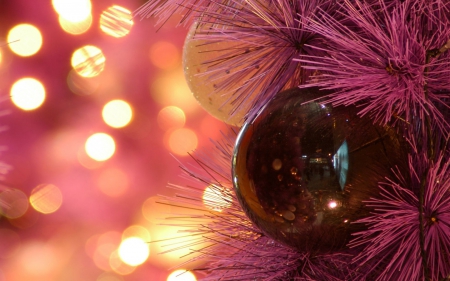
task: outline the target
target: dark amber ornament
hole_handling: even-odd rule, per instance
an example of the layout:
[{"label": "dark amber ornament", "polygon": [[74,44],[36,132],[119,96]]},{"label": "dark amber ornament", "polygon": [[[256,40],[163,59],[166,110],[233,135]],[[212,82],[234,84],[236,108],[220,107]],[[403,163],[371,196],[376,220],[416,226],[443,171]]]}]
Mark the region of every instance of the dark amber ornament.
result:
[{"label": "dark amber ornament", "polygon": [[312,89],[294,89],[282,92],[267,104],[257,117],[245,123],[238,136],[233,157],[232,170],[234,187],[241,205],[251,221],[261,229],[262,233],[286,245],[299,250],[322,253],[340,250],[349,242],[352,233],[361,229],[362,225],[352,223],[368,215],[370,209],[365,206],[364,201],[377,195],[379,182],[392,175],[391,169],[398,164],[407,163],[406,145],[403,139],[390,127],[374,125],[369,118],[361,118],[356,114],[357,110],[353,107],[335,107],[325,106],[312,100],[322,97],[324,93],[313,87]]}]

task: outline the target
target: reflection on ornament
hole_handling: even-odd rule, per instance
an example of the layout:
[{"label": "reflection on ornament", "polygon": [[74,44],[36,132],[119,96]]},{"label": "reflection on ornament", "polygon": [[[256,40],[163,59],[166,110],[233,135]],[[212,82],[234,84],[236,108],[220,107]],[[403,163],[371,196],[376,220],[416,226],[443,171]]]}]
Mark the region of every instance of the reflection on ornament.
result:
[{"label": "reflection on ornament", "polygon": [[[209,113],[218,119],[232,125],[242,125],[244,116],[250,110],[250,105],[241,107],[238,111],[234,111],[238,104],[234,100],[233,93],[238,87],[242,86],[237,83],[228,87],[226,92],[216,90],[226,78],[230,71],[226,69],[222,71],[208,72],[208,65],[212,62],[221,60],[220,56],[224,54],[229,48],[239,47],[239,43],[223,42],[218,43],[216,42],[212,43],[204,40],[195,39],[196,32],[205,32],[200,30],[208,28],[206,25],[199,26],[195,23],[190,29],[185,41],[183,51],[183,67],[187,83],[194,96],[204,109]],[[246,81],[246,77],[242,77],[242,82]],[[254,93],[259,93],[258,89],[255,89]]]},{"label": "reflection on ornament", "polygon": [[356,114],[356,109],[351,107],[330,108],[315,102],[304,103],[320,96],[321,92],[315,89],[294,89],[282,92],[269,102],[257,117],[244,125],[238,137],[233,157],[233,182],[238,199],[250,219],[267,235],[295,249],[313,252],[332,252],[343,248],[349,241],[352,233],[361,229],[360,225],[352,224],[355,220],[367,216],[370,211],[363,202],[378,193],[377,183],[391,174],[390,169],[397,165],[402,169],[401,163],[407,163],[407,158],[402,138],[396,134],[392,128],[374,125],[369,118],[359,118]]}]

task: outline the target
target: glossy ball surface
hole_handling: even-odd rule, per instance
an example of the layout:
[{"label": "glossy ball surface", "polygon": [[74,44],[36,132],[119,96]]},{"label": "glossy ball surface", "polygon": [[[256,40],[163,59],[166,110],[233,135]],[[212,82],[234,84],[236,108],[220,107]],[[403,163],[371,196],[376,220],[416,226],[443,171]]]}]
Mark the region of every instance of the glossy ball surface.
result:
[{"label": "glossy ball surface", "polygon": [[[241,102],[236,102],[233,93],[236,88],[240,86],[239,83],[234,83],[228,87],[221,88],[230,74],[230,70],[216,71],[210,71],[210,66],[216,64],[215,62],[224,58],[230,49],[239,47],[239,42],[210,42],[205,40],[197,39],[195,35],[207,32],[208,25],[199,25],[194,23],[191,27],[187,35],[183,48],[183,69],[187,83],[194,97],[207,112],[216,118],[228,124],[235,126],[241,126],[243,123],[243,119],[250,108],[250,104],[244,104],[236,111],[236,106]],[[242,77],[241,84],[249,77]],[[254,95],[250,95],[247,99],[252,100]],[[233,71],[239,71],[239,67],[235,67]],[[255,96],[259,90],[255,88]]]},{"label": "glossy ball surface", "polygon": [[368,215],[369,210],[363,202],[378,193],[378,183],[391,174],[391,169],[398,163],[407,163],[406,147],[402,138],[391,128],[373,125],[371,119],[358,117],[354,107],[341,107],[333,108],[314,102],[308,102],[324,94],[313,87],[312,89],[294,89],[282,92],[267,104],[258,116],[244,125],[238,136],[233,157],[232,170],[234,187],[240,203],[250,219],[259,227],[264,234],[295,249],[313,252],[332,252],[344,248],[351,238],[351,233],[360,230],[361,225],[353,222]]}]

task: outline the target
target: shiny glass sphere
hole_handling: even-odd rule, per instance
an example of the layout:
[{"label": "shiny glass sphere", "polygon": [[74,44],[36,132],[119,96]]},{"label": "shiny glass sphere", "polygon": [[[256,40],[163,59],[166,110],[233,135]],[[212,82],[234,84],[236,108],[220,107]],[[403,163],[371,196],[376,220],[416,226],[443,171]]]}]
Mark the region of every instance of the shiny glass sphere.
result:
[{"label": "shiny glass sphere", "polygon": [[325,95],[316,88],[306,89],[295,88],[280,93],[265,106],[257,117],[245,123],[238,136],[233,156],[232,169],[234,189],[241,205],[248,216],[261,230],[264,234],[292,248],[313,252],[331,252],[342,249],[349,241],[352,233],[361,229],[361,224],[352,223],[366,216],[371,211],[363,202],[378,193],[378,183],[391,174],[391,170],[396,164],[407,163],[407,147],[404,140],[393,128],[374,125],[369,118],[359,118],[355,107],[338,107],[334,108],[312,101]]}]

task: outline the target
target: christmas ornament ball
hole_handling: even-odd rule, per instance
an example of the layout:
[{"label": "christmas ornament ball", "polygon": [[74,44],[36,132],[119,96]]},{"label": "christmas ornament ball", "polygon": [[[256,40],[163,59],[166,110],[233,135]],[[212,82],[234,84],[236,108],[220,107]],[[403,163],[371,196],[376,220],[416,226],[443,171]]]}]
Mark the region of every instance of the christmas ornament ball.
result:
[{"label": "christmas ornament ball", "polygon": [[374,125],[369,118],[359,118],[355,107],[329,107],[314,101],[326,94],[316,88],[302,89],[296,88],[278,93],[261,111],[255,118],[245,123],[237,138],[232,161],[232,172],[234,189],[241,205],[249,218],[266,235],[294,249],[318,253],[334,252],[343,249],[351,238],[351,234],[361,229],[361,225],[353,222],[368,215],[371,210],[365,206],[364,201],[378,194],[378,183],[391,175],[394,165],[403,170],[402,163],[407,163],[407,154],[405,140],[391,127]]},{"label": "christmas ornament ball", "polygon": [[[194,97],[207,112],[216,118],[229,124],[235,126],[242,126],[246,113],[250,110],[251,104],[241,104],[233,95],[234,91],[240,86],[239,82],[235,81],[227,86],[227,79],[232,71],[239,71],[239,68],[217,70],[211,71],[210,67],[214,65],[219,61],[227,57],[227,53],[230,49],[239,47],[239,42],[233,42],[227,41],[223,42],[209,41],[201,39],[197,39],[197,35],[207,33],[210,26],[205,24],[201,25],[194,23],[189,30],[183,48],[183,57],[182,59],[184,72],[187,83]],[[242,83],[246,81],[246,77],[242,77]],[[248,100],[252,100],[251,96]],[[256,89],[255,93],[259,92]]]}]

